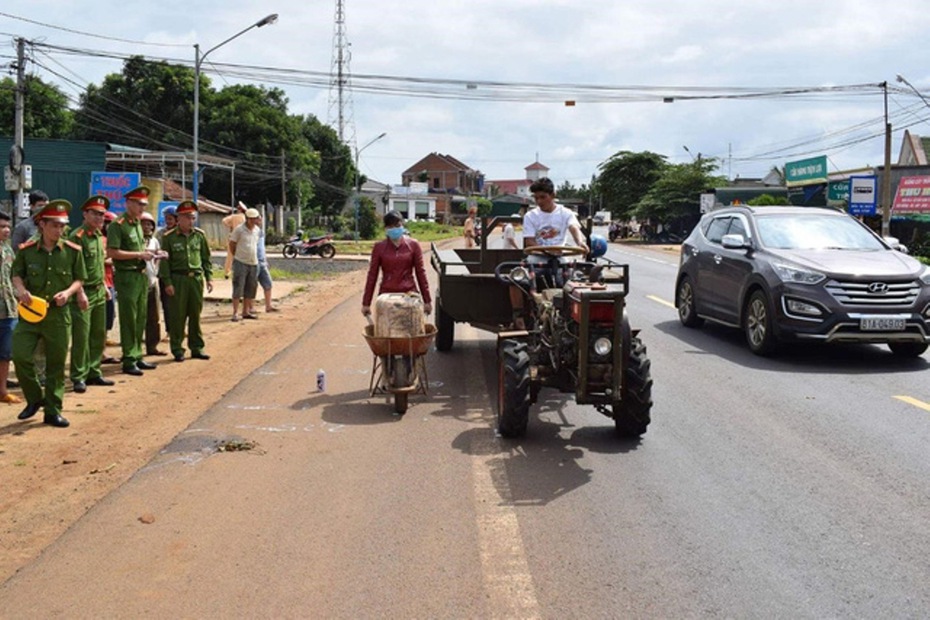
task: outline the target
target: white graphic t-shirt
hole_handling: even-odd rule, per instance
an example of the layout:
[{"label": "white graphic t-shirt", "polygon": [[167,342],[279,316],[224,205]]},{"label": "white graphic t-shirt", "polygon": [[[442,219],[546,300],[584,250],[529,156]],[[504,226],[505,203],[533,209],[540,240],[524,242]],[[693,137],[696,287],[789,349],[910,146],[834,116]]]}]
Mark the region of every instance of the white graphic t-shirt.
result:
[{"label": "white graphic t-shirt", "polygon": [[562,205],[558,204],[552,212],[546,213],[537,207],[527,212],[524,219],[523,237],[535,237],[538,245],[550,246],[555,245],[564,245],[570,225],[580,226],[576,216],[573,212]]}]

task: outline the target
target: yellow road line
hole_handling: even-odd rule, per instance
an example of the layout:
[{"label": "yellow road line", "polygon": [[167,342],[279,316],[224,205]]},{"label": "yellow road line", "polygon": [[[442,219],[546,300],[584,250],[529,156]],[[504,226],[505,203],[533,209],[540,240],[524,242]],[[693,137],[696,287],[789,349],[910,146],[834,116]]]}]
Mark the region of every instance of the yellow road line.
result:
[{"label": "yellow road line", "polygon": [[902,395],[898,395],[893,398],[927,411],[930,411],[930,404],[914,398]]},{"label": "yellow road line", "polygon": [[650,295],[646,295],[647,298],[660,304],[675,309],[675,305],[672,303],[656,296]]}]

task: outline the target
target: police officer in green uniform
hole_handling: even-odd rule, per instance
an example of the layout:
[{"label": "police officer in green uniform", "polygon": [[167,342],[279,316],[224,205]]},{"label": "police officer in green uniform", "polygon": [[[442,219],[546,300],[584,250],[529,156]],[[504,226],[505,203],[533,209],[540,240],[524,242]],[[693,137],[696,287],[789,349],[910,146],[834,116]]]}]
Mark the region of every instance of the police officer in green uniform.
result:
[{"label": "police officer in green uniform", "polygon": [[104,283],[105,244],[102,229],[105,215],[109,206],[109,200],[99,194],[87,199],[82,206],[85,223],[71,234],[70,240],[81,247],[88,278],[83,281],[83,291],[78,293],[71,305],[72,323],[72,340],[70,376],[75,392],[84,393],[88,385],[112,386],[115,382],[102,376],[101,363],[106,337],[106,304],[108,292]]},{"label": "police officer in green uniform", "polygon": [[159,277],[170,300],[169,323],[168,327],[171,352],[177,362],[184,362],[183,335],[187,323],[188,343],[193,359],[210,359],[203,351],[204,343],[200,322],[204,293],[204,283],[208,292],[213,291],[211,256],[207,238],[204,231],[194,226],[197,210],[196,203],[187,199],[177,206],[177,226],[165,232],[162,248],[167,254],[167,258],[162,259],[159,268]]},{"label": "police officer in green uniform", "polygon": [[144,370],[153,369],[157,366],[142,360],[142,345],[145,325],[147,318],[148,278],[144,262],[153,259],[153,253],[145,249],[145,242],[141,225],[141,215],[148,203],[149,188],[142,186],[130,190],[125,196],[126,201],[126,213],[107,226],[107,257],[113,259],[114,273],[114,283],[117,294],[118,315],[120,326],[120,341],[122,352],[122,371],[127,374],[141,376]]},{"label": "police officer in green uniform", "polygon": [[[22,306],[32,307],[33,298],[41,298],[48,302],[47,314],[35,323],[35,318],[18,322],[13,335],[12,356],[27,404],[17,418],[23,420],[32,417],[44,406],[44,423],[59,427],[67,427],[70,423],[61,416],[64,388],[65,364],[70,341],[71,315],[68,301],[80,291],[86,272],[81,247],[62,238],[71,206],[67,200],[52,200],[35,217],[41,235],[23,244],[13,263],[11,278],[16,296]],[[39,342],[44,342],[46,349],[46,380],[44,392],[37,378],[33,355]],[[25,320],[28,312],[21,310],[20,314]]]}]

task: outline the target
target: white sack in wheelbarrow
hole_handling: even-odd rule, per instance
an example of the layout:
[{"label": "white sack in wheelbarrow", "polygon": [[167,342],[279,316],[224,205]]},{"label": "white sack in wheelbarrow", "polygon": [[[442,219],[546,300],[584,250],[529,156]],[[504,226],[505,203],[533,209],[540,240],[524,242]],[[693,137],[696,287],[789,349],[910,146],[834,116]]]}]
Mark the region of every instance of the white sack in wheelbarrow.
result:
[{"label": "white sack in wheelbarrow", "polygon": [[374,314],[375,318],[374,332],[376,337],[414,337],[423,335],[426,331],[424,309],[421,297],[415,293],[386,293],[378,296],[375,302]]}]

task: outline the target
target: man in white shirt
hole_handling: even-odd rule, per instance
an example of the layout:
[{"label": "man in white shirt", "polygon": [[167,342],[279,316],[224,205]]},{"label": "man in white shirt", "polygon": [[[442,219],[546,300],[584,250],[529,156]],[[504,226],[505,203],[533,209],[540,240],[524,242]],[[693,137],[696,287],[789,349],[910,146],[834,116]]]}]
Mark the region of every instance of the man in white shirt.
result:
[{"label": "man in white shirt", "polygon": [[570,233],[576,245],[584,249],[586,255],[589,251],[576,216],[571,210],[555,202],[555,190],[554,185],[550,179],[543,177],[534,182],[529,188],[538,207],[526,213],[523,220],[524,247],[565,245],[566,233]]},{"label": "man in white shirt", "polygon": [[[525,214],[523,220],[523,248],[535,246],[565,246],[566,233],[570,233],[577,246],[583,249],[585,256],[590,252],[586,243],[577,218],[574,213],[562,205],[555,203],[555,186],[549,178],[543,177],[532,183],[530,189],[537,206]],[[513,314],[513,327],[517,329],[525,329],[524,304],[523,293],[515,286],[510,287],[510,297]],[[538,280],[545,275],[550,260],[532,256],[527,259],[531,262],[538,262],[536,275]]]},{"label": "man in white shirt", "polygon": [[229,249],[233,256],[232,270],[233,282],[232,302],[233,310],[232,321],[239,322],[239,300],[242,299],[242,319],[257,319],[258,315],[253,312],[253,303],[256,296],[258,284],[258,263],[257,248],[260,231],[260,214],[257,209],[249,208],[245,211],[245,222],[237,227],[229,237]]}]

